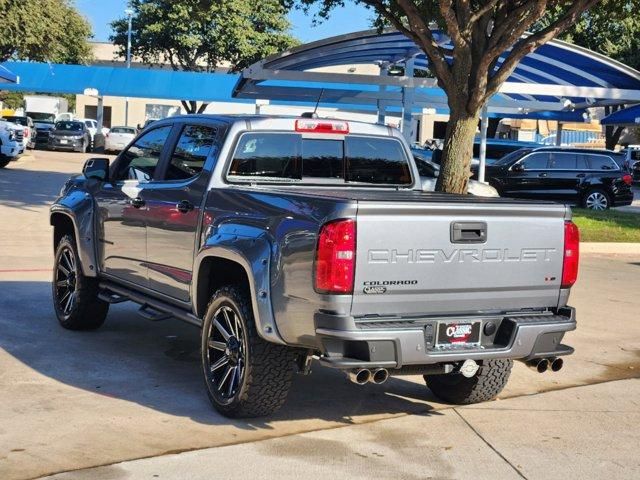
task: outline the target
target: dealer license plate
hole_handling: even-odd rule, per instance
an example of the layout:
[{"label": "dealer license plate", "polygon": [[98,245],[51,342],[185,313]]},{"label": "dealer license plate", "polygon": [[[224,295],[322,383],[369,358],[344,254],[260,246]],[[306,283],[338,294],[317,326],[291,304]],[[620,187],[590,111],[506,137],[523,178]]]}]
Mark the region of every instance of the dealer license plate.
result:
[{"label": "dealer license plate", "polygon": [[479,345],[480,341],[481,321],[476,321],[472,322],[442,322],[438,324],[437,342],[436,343],[437,346],[472,345]]}]

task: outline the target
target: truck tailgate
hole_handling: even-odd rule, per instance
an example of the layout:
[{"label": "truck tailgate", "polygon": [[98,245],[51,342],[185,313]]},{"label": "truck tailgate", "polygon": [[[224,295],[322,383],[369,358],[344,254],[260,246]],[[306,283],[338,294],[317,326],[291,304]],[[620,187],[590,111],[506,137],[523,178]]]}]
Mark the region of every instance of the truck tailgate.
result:
[{"label": "truck tailgate", "polygon": [[352,315],[424,315],[459,314],[557,306],[562,274],[566,207],[557,204],[491,203],[427,203],[360,200],[358,204],[357,223],[357,250]]}]

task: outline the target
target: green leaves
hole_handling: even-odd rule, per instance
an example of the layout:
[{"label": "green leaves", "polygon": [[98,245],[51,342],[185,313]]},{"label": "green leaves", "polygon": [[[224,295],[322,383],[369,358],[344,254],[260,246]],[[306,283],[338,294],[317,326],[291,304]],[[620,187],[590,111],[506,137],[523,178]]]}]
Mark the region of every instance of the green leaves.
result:
[{"label": "green leaves", "polygon": [[[264,57],[286,49],[298,43],[287,33],[290,26],[286,18],[286,11],[279,0],[134,0],[130,3],[134,13],[132,21],[132,54],[148,64],[160,64],[168,62],[176,70],[211,72],[221,68],[237,71]],[[123,56],[126,52],[128,23],[126,17],[112,22],[113,33],[111,39],[119,48]]]},{"label": "green leaves", "polygon": [[78,13],[69,0],[0,0],[0,24],[2,28],[0,39],[0,62],[12,59],[39,61],[48,61],[56,63],[87,63],[92,57],[91,48],[87,41],[92,35],[91,28],[87,20]]}]

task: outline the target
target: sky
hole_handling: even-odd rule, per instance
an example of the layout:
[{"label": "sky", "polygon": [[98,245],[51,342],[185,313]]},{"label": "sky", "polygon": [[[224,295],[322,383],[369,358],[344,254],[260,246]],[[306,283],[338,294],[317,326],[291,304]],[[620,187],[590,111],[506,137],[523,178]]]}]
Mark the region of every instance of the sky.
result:
[{"label": "sky", "polygon": [[[304,43],[332,36],[370,28],[372,13],[363,7],[346,0],[344,7],[335,10],[331,17],[318,26],[312,26],[312,14],[306,15],[302,11],[294,10],[289,15],[289,19],[292,25],[291,34]],[[122,17],[127,6],[127,0],[76,0],[76,5],[79,11],[88,18],[93,27],[94,41],[107,41],[110,33],[110,22],[118,17]]]}]

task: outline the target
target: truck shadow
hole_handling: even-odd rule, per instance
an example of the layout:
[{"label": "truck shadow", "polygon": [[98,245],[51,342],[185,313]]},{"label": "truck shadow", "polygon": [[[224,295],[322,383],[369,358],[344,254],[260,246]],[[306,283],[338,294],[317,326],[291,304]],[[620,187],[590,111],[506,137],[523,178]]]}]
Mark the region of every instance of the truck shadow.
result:
[{"label": "truck shadow", "polygon": [[58,382],[102,395],[135,403],[167,414],[188,417],[197,422],[209,425],[233,425],[241,429],[274,429],[273,423],[279,421],[313,419],[352,424],[355,417],[409,413],[429,413],[434,399],[424,384],[393,377],[382,386],[370,385],[360,386],[350,383],[342,373],[315,365],[310,376],[296,375],[287,402],[280,412],[268,418],[234,422],[214,412],[207,398],[200,371],[199,330],[176,320],[150,322],[138,316],[134,304],[113,305],[106,322],[101,329],[91,332],[66,331],[59,326],[52,309],[49,282],[0,281],[0,347],[28,367]]}]

